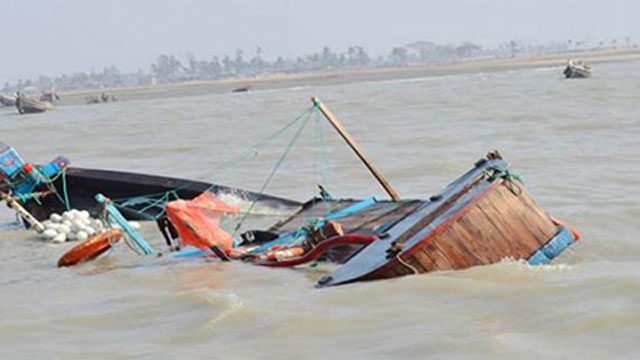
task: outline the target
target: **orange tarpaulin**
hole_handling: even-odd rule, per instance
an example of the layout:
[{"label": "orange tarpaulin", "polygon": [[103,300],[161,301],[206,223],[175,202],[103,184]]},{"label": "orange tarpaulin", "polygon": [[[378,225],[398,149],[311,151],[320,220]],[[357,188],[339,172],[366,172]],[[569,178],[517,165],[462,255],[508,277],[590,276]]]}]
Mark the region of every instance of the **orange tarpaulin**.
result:
[{"label": "orange tarpaulin", "polygon": [[210,249],[214,246],[228,254],[233,249],[233,241],[231,235],[224,231],[220,226],[221,217],[226,213],[237,213],[240,209],[235,206],[228,205],[208,192],[206,192],[191,200],[177,200],[166,203],[167,214],[170,221],[176,229],[183,245],[189,245],[204,249]]}]

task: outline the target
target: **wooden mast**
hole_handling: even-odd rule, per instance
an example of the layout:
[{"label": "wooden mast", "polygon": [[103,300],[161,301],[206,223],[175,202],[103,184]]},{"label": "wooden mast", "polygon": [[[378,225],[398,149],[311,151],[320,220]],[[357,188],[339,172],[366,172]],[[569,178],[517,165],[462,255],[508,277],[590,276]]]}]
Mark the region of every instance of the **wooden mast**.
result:
[{"label": "wooden mast", "polygon": [[319,98],[315,96],[311,99],[313,103],[336,130],[367,168],[373,175],[391,198],[395,201],[400,201],[400,195],[387,179],[380,171],[371,160],[367,158],[362,150],[353,138],[342,124],[332,112],[321,102]]}]

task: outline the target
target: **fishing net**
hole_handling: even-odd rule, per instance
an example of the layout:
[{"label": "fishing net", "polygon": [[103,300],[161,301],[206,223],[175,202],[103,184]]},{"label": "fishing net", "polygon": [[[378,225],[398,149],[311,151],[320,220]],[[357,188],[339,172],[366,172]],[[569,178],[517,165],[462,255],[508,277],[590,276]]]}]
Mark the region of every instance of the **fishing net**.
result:
[{"label": "fishing net", "polygon": [[177,231],[183,245],[189,245],[203,249],[209,249],[216,247],[228,254],[233,247],[233,243],[232,236],[220,227],[220,222],[223,215],[237,213],[241,210],[237,207],[229,205],[217,198],[211,192],[206,192],[191,200],[177,200],[166,203],[167,215],[170,221]]}]

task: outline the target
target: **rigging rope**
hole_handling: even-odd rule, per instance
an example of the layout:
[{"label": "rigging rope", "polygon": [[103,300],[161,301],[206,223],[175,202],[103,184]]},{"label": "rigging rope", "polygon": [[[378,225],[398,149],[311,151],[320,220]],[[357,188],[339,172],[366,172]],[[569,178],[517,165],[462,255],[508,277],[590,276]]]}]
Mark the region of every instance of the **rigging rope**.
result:
[{"label": "rigging rope", "polygon": [[284,152],[278,160],[271,172],[268,176],[260,189],[256,198],[252,202],[250,206],[236,226],[234,230],[233,236],[235,236],[240,228],[255,205],[263,196],[266,189],[276,172],[287,156],[295,143],[300,136],[303,130],[311,117],[307,117],[302,123],[287,146]]},{"label": "rigging rope", "polygon": [[[151,219],[156,220],[164,215],[165,211],[164,206],[169,199],[168,195],[173,195],[174,199],[180,199],[178,191],[190,185],[194,181],[188,181],[181,185],[168,191],[163,192],[139,195],[129,197],[113,199],[112,202],[119,208],[134,212]],[[275,132],[267,136],[266,140],[255,145],[246,151],[225,161],[214,168],[217,178],[224,170],[228,170],[233,168],[239,164],[259,155],[261,151],[269,148],[274,144],[276,139],[297,123],[303,120],[303,125],[307,123],[315,107],[310,107],[304,111],[293,120]],[[157,206],[162,208],[156,216],[148,215],[145,211]],[[135,202],[146,202],[152,201],[141,210],[135,206]],[[213,190],[217,185],[213,182],[210,187],[204,190],[204,192]],[[298,131],[293,139],[298,139],[300,130]],[[284,151],[288,153],[290,146]],[[262,191],[258,194],[262,196]]]}]

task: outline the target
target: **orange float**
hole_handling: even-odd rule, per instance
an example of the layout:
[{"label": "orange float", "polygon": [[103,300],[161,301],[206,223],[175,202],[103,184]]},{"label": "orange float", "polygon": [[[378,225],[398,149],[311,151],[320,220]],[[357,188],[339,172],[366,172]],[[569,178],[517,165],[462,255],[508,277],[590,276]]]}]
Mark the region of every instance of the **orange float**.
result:
[{"label": "orange float", "polygon": [[96,258],[108,250],[123,237],[123,233],[118,229],[111,229],[103,233],[94,235],[88,239],[72,248],[59,259],[58,263],[58,267],[63,267],[76,265]]}]

